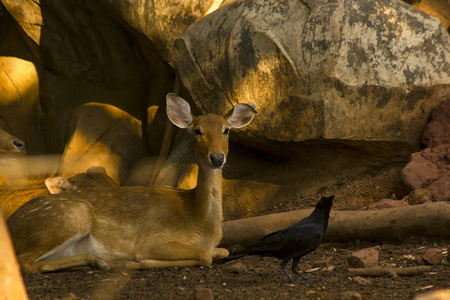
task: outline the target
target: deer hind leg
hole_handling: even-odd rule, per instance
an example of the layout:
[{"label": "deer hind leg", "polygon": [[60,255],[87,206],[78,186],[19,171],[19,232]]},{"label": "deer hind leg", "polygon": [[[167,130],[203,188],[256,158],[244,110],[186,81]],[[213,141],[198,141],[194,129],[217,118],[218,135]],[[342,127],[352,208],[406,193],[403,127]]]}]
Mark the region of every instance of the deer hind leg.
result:
[{"label": "deer hind leg", "polygon": [[94,255],[90,254],[83,254],[79,255],[52,260],[44,261],[37,261],[34,259],[29,259],[21,257],[18,258],[20,264],[23,272],[27,273],[50,272],[67,269],[75,267],[91,266],[96,267],[104,271],[110,271],[110,266],[106,262]]},{"label": "deer hind leg", "polygon": [[210,253],[204,249],[194,246],[177,242],[171,242],[164,245],[152,247],[149,251],[148,255],[142,255],[142,259],[138,261],[127,261],[114,267],[118,269],[122,268],[129,269],[145,269],[162,268],[177,267],[200,266],[210,266],[212,263],[212,257]]},{"label": "deer hind leg", "polygon": [[111,268],[103,259],[95,255],[95,247],[100,248],[93,238],[88,233],[87,235],[72,238],[66,241],[42,255],[42,251],[28,251],[18,256],[18,259],[24,272],[32,273],[39,272],[51,272],[75,267],[90,266],[97,267],[102,270],[107,271]]},{"label": "deer hind leg", "polygon": [[60,200],[50,200],[44,197],[33,200],[25,205],[8,219],[8,224],[22,270],[30,273],[60,270],[67,267],[93,264],[105,269],[105,263],[98,258],[84,254],[94,253],[90,251],[93,240],[90,234],[94,216],[90,205],[82,201]]}]

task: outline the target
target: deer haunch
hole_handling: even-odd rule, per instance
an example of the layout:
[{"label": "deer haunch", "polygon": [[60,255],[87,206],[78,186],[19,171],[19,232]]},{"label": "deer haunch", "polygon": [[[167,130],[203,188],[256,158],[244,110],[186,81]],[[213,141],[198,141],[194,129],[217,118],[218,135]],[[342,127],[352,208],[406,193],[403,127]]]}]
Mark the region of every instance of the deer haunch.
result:
[{"label": "deer haunch", "polygon": [[90,187],[103,187],[118,186],[111,177],[108,176],[104,168],[95,166],[88,169],[86,172],[78,174],[69,179],[62,177],[54,177],[48,178],[44,181],[40,180],[29,181],[25,184],[16,186],[4,186],[0,185],[0,206],[3,211],[5,219],[7,219],[16,211],[26,203],[36,197],[46,195],[50,192],[52,194],[57,194]]}]

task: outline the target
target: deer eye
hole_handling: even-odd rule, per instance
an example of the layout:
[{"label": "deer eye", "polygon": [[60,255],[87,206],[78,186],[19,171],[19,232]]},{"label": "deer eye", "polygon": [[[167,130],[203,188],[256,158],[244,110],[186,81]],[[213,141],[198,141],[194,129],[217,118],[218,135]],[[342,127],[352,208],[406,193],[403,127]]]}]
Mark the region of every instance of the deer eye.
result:
[{"label": "deer eye", "polygon": [[199,129],[195,129],[194,132],[195,135],[200,136],[202,135],[202,133]]},{"label": "deer eye", "polygon": [[224,135],[228,135],[230,131],[230,129],[229,128],[225,128],[223,132]]}]

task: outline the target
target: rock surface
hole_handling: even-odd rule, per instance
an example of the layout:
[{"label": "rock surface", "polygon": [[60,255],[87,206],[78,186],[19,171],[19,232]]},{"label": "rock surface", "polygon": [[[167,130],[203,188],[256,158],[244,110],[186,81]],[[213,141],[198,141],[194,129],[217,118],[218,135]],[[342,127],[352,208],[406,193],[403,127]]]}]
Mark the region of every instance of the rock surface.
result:
[{"label": "rock surface", "polygon": [[450,145],[442,145],[432,148],[427,148],[419,152],[412,154],[410,162],[405,167],[402,172],[403,181],[413,189],[429,188],[434,199],[440,201],[449,200],[450,196],[448,191],[450,184]]},{"label": "rock surface", "polygon": [[432,201],[432,195],[429,189],[424,188],[422,189],[418,189],[413,191],[408,195],[404,198],[401,200],[411,205],[423,204],[423,203]]},{"label": "rock surface", "polygon": [[356,291],[346,291],[341,293],[340,298],[342,300],[355,300],[362,299],[362,298],[361,294]]},{"label": "rock surface", "polygon": [[379,155],[403,155],[416,147],[432,108],[444,100],[450,91],[450,37],[438,20],[421,13],[404,3],[389,1],[318,1],[308,4],[288,0],[273,2],[269,6],[265,0],[231,2],[192,25],[175,41],[174,60],[182,81],[191,94],[194,101],[202,111],[224,112],[237,102],[256,102],[260,113],[249,127],[244,129],[246,138],[265,143],[271,141],[298,142],[316,140],[332,140],[363,147],[385,146],[384,153],[378,149]]},{"label": "rock surface", "polygon": [[450,2],[447,0],[405,0],[405,2],[410,3],[414,7],[432,16],[439,18],[445,28],[450,31]]},{"label": "rock surface", "polygon": [[20,31],[14,23],[12,17],[7,14],[6,9],[0,4],[0,107],[0,127],[21,139],[27,144],[29,154],[46,152],[47,148],[44,139],[44,135],[39,125],[42,115],[41,108],[39,105],[39,85],[38,70],[35,64],[36,60],[21,37]]},{"label": "rock surface", "polygon": [[422,137],[422,143],[428,147],[422,151],[412,154],[409,162],[402,171],[403,181],[410,187],[418,192],[422,188],[426,188],[430,192],[433,199],[437,201],[446,201],[450,200],[450,98],[441,103],[432,111],[430,121],[426,127]]},{"label": "rock surface", "polygon": [[358,251],[352,252],[348,259],[349,265],[354,268],[367,268],[374,267],[378,265],[381,249],[379,246],[375,246],[377,247],[374,247],[362,249]]},{"label": "rock surface", "polygon": [[[36,70],[33,79],[34,89],[30,88],[14,96],[19,108],[14,111],[1,111],[1,115],[10,120],[19,115],[26,119],[26,115],[18,110],[23,110],[26,105],[20,98],[28,97],[39,100],[40,123],[34,121],[29,128],[40,129],[39,134],[30,134],[31,141],[26,140],[32,151],[40,153],[51,152],[62,152],[65,146],[64,135],[68,118],[77,107],[91,101],[107,103],[118,107],[140,120],[145,122],[147,105],[163,106],[165,94],[171,90],[173,85],[173,70],[162,59],[152,42],[135,28],[125,26],[124,21],[114,14],[107,1],[83,2],[45,2],[14,1],[4,0],[1,8],[5,13],[1,14],[0,32],[9,26],[15,29],[16,21],[21,28],[13,35],[29,49],[17,48],[4,38],[2,43],[9,47],[7,52],[0,53],[0,57],[16,57],[29,60]],[[14,82],[15,86],[28,86],[27,77],[20,77]],[[19,64],[14,64],[14,72],[29,76]],[[38,148],[34,145],[39,141],[46,144]],[[161,116],[155,121],[156,127],[161,121]],[[129,7],[137,11],[139,6]],[[39,114],[35,112],[32,117],[36,118]],[[149,13],[150,8],[141,13]],[[1,98],[0,103],[5,104]]]},{"label": "rock surface", "polygon": [[450,99],[447,99],[441,103],[432,111],[430,121],[426,127],[422,137],[422,143],[428,147],[431,148],[442,145],[450,145]]},{"label": "rock surface", "polygon": [[436,201],[450,201],[450,171],[446,173],[438,179],[429,185],[428,188]]},{"label": "rock surface", "polygon": [[441,263],[443,255],[442,251],[439,249],[435,249],[431,248],[433,249],[427,249],[425,253],[422,257],[426,262],[433,265],[437,265]]},{"label": "rock surface", "polygon": [[159,1],[127,0],[123,1],[103,0],[102,3],[106,8],[113,10],[118,17],[119,22],[125,22],[138,32],[144,35],[153,43],[164,60],[171,61],[171,53],[174,40],[190,25],[194,23],[205,14],[209,13],[214,0],[179,0],[171,1],[167,0]]},{"label": "rock surface", "polygon": [[[291,0],[273,1],[254,0],[246,1],[182,0],[168,1],[127,0],[123,1],[101,0],[92,2],[3,0],[0,6],[0,78],[4,93],[0,94],[0,116],[13,134],[26,142],[31,154],[66,153],[59,170],[70,175],[95,164],[103,165],[116,182],[145,184],[152,173],[154,158],[148,158],[145,167],[136,163],[145,155],[158,154],[166,121],[164,96],[173,89],[176,72],[180,77],[181,91],[195,106],[192,112],[224,112],[237,102],[256,102],[259,112],[252,126],[231,134],[230,158],[225,171],[225,209],[230,217],[238,217],[285,202],[315,193],[325,186],[365,172],[372,167],[382,167],[391,162],[403,163],[419,145],[419,137],[432,108],[449,97],[450,44],[448,35],[436,19],[429,17],[402,3],[387,1],[317,1],[309,3]],[[81,152],[96,152],[93,160],[74,154],[74,143],[66,136],[73,112],[90,102],[103,103],[123,112],[144,126],[139,139],[112,139],[105,146],[98,142]],[[195,187],[195,168],[187,148],[177,143],[158,183],[187,188]],[[93,141],[100,136],[94,127],[71,137]],[[429,189],[442,191],[446,184],[437,179]],[[116,130],[108,118],[100,117],[106,122],[97,128]],[[132,178],[128,176],[131,166],[135,169]],[[172,51],[172,43],[183,32]]]}]

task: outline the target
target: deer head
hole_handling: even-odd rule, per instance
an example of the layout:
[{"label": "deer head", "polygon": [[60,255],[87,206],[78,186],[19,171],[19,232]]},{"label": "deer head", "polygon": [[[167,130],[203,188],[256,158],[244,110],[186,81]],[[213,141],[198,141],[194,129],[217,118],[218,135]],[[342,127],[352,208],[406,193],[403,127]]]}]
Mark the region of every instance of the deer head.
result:
[{"label": "deer head", "polygon": [[251,122],[254,116],[256,104],[238,104],[226,114],[222,116],[214,114],[207,114],[197,117],[192,115],[189,104],[183,99],[175,94],[169,93],[166,98],[167,102],[167,114],[172,123],[178,127],[186,129],[195,137],[195,149],[198,162],[200,167],[208,167],[214,169],[221,169],[225,163],[228,152],[228,142],[230,129],[235,128],[242,128]]}]

